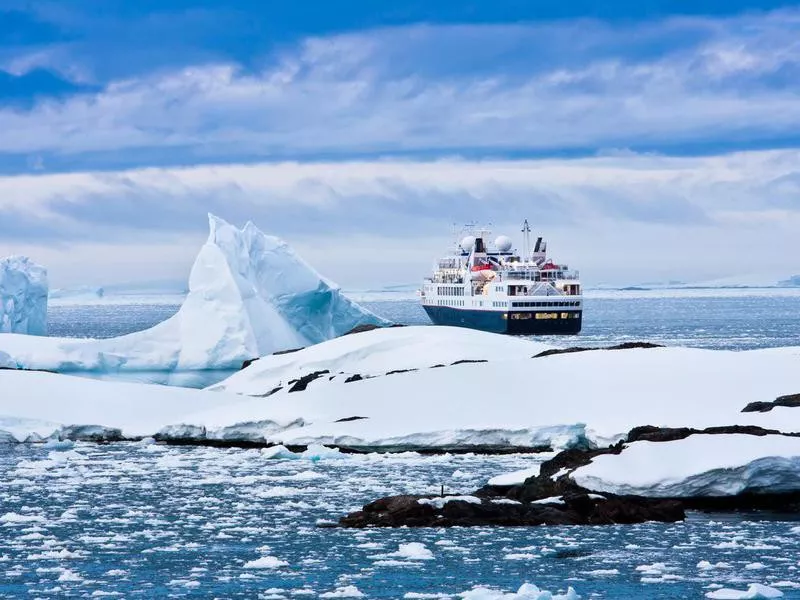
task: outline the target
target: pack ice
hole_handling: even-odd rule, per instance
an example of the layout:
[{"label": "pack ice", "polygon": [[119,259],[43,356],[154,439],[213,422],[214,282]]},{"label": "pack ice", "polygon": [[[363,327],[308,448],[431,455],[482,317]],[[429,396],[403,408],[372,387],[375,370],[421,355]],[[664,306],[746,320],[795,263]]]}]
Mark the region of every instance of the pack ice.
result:
[{"label": "pack ice", "polygon": [[0,333],[15,333],[42,336],[47,335],[47,316],[48,282],[46,269],[23,256],[11,256],[0,260]]},{"label": "pack ice", "polygon": [[188,295],[177,314],[151,329],[107,340],[83,340],[0,335],[0,350],[8,354],[20,367],[64,372],[181,371],[216,369],[238,369],[244,360],[313,344],[335,337],[363,324],[387,324],[385,321],[346,298],[337,286],[324,278],[306,263],[283,240],[266,235],[250,222],[241,230],[209,214],[210,233],[191,270]]}]

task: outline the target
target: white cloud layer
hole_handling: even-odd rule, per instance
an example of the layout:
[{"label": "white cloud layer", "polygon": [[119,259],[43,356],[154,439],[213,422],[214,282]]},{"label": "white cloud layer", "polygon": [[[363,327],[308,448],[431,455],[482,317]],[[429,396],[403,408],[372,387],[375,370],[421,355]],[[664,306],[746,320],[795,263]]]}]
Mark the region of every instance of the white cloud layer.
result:
[{"label": "white cloud layer", "polygon": [[[152,149],[171,148],[176,155],[202,157],[335,154],[416,152],[505,151],[726,143],[743,148],[754,142],[790,137],[800,126],[800,11],[786,11],[721,19],[677,18],[651,23],[612,25],[589,21],[522,25],[446,26],[419,25],[307,39],[277,55],[265,57],[262,70],[248,71],[235,64],[201,64],[108,83],[102,91],[40,102],[30,109],[0,108],[0,153],[82,153]],[[19,74],[27,65],[64,70],[58,47],[6,59],[6,70]],[[90,66],[72,65],[76,73]]]},{"label": "white cloud layer", "polygon": [[84,283],[88,272],[94,284],[182,276],[203,236],[207,209],[239,223],[252,218],[261,228],[290,240],[327,274],[350,286],[416,281],[426,273],[432,260],[448,246],[451,223],[493,222],[495,231],[515,233],[525,217],[550,239],[554,254],[581,269],[586,280],[626,283],[659,279],[701,280],[722,276],[770,271],[778,276],[800,272],[800,151],[744,152],[714,157],[680,158],[629,154],[568,160],[480,161],[378,161],[202,166],[187,168],[154,168],[116,172],[0,177],[0,255],[23,250],[47,263],[57,284]]}]

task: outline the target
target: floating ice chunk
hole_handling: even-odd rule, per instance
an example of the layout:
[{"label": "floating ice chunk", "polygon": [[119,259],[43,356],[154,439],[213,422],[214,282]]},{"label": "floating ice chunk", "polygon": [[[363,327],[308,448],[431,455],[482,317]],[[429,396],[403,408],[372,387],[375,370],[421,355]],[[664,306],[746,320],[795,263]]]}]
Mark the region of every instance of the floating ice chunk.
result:
[{"label": "floating ice chunk", "polygon": [[397,552],[385,555],[388,557],[400,558],[410,560],[434,560],[434,555],[430,550],[426,548],[424,544],[417,542],[409,542],[411,543],[400,544]]},{"label": "floating ice chunk", "polygon": [[521,586],[516,593],[507,593],[489,588],[483,587],[476,587],[469,591],[458,594],[463,600],[580,600],[580,597],[571,586],[565,594],[553,594],[549,591],[543,590],[534,585],[526,583]]},{"label": "floating ice chunk", "polygon": [[744,591],[727,588],[723,588],[706,593],[705,597],[715,600],[756,600],[780,598],[784,596],[783,592],[777,589],[756,583],[749,585],[748,589]]},{"label": "floating ice chunk", "polygon": [[66,451],[74,449],[75,445],[74,441],[68,439],[62,440],[53,439],[48,441],[44,444],[43,448],[50,450],[59,451]]},{"label": "floating ice chunk", "polygon": [[726,569],[732,568],[730,564],[723,562],[718,562],[713,564],[706,560],[702,560],[695,566],[699,570]]},{"label": "floating ice chunk", "polygon": [[348,458],[346,454],[342,453],[340,450],[333,448],[329,448],[323,445],[315,444],[311,444],[300,456],[303,458],[314,461],[336,459],[343,459]]},{"label": "floating ice chunk", "polygon": [[262,457],[268,459],[296,459],[301,458],[299,454],[289,451],[284,445],[278,445],[267,448],[261,450]]},{"label": "floating ice chunk", "polygon": [[[0,333],[15,333],[42,336],[47,336],[47,310],[48,292],[47,271],[41,266],[36,264],[26,257],[17,256],[0,259]],[[3,366],[3,359],[0,355],[0,366]]]},{"label": "floating ice chunk", "polygon": [[365,596],[356,586],[350,585],[348,586],[340,587],[333,591],[320,594],[319,598],[362,598]]},{"label": "floating ice chunk", "polygon": [[288,566],[288,562],[279,559],[273,556],[265,556],[254,560],[246,562],[243,567],[246,569],[276,569]]}]

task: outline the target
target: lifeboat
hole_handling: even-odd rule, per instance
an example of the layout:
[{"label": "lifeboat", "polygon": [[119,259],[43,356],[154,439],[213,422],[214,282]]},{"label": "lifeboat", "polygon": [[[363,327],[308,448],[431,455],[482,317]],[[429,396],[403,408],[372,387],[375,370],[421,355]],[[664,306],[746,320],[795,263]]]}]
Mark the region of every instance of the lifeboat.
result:
[{"label": "lifeboat", "polygon": [[492,268],[490,264],[484,264],[482,265],[474,265],[471,267],[471,271],[475,272],[482,271],[492,270]]}]

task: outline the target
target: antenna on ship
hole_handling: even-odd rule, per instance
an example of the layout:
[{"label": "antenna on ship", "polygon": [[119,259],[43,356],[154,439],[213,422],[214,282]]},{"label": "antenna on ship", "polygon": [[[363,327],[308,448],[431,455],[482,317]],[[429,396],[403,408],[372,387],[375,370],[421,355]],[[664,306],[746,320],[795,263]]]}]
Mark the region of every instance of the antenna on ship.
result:
[{"label": "antenna on ship", "polygon": [[525,219],[521,232],[523,233],[523,255],[526,261],[529,259],[530,249],[530,236],[531,230],[527,219]]}]

